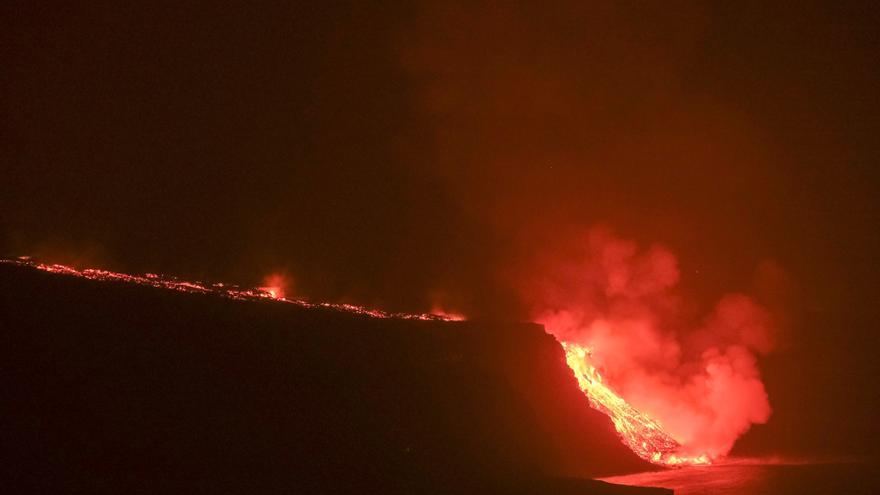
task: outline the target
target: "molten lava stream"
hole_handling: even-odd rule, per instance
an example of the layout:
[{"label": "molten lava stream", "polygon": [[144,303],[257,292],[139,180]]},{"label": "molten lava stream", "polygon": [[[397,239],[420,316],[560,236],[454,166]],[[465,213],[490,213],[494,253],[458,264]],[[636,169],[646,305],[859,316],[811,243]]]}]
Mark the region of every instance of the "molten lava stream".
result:
[{"label": "molten lava stream", "polygon": [[589,400],[591,406],[609,416],[623,442],[639,456],[648,461],[662,466],[703,465],[711,464],[711,459],[705,454],[694,456],[680,454],[682,445],[663,430],[659,423],[630,405],[603,382],[600,373],[588,362],[592,351],[588,348],[574,343],[560,342],[565,350],[567,364],[572,369],[580,387]]}]

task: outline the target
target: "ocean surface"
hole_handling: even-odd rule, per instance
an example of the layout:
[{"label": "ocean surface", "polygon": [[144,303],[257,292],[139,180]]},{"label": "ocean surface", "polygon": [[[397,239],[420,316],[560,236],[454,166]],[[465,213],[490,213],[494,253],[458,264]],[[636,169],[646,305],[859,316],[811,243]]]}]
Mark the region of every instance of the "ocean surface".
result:
[{"label": "ocean surface", "polygon": [[880,464],[865,462],[824,462],[818,463],[751,460],[735,460],[718,465],[645,472],[628,475],[603,478],[604,481],[627,485],[663,487],[674,489],[676,495],[746,495],[805,494],[880,495]]}]

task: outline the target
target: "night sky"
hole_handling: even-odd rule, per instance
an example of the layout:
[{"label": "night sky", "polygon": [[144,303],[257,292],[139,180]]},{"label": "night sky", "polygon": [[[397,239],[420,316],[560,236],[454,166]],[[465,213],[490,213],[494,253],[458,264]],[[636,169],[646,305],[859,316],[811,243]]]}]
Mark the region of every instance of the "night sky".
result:
[{"label": "night sky", "polygon": [[726,292],[749,291],[780,315],[778,350],[761,362],[775,417],[740,440],[740,453],[858,454],[877,451],[880,295],[880,139],[880,9],[871,2],[802,2],[789,7],[753,2],[670,3],[506,2],[493,8],[470,2],[400,2],[167,3],[6,1],[0,8],[0,126],[0,254],[135,272],[157,272],[253,285],[269,272],[287,272],[298,295],[316,300],[351,301],[392,310],[426,311],[436,302],[474,317],[527,319],[519,275],[539,257],[599,224],[646,245],[659,242],[678,255],[683,292],[706,306]]}]

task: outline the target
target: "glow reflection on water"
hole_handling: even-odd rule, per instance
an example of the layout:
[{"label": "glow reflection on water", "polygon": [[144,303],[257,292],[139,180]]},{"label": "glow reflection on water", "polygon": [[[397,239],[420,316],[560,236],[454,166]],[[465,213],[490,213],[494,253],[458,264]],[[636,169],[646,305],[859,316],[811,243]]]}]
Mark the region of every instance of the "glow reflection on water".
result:
[{"label": "glow reflection on water", "polygon": [[608,482],[627,485],[660,487],[673,489],[676,495],[756,495],[805,494],[880,494],[880,482],[876,465],[858,462],[786,462],[768,459],[741,459],[714,466],[694,466],[677,469],[653,471],[601,479]]}]

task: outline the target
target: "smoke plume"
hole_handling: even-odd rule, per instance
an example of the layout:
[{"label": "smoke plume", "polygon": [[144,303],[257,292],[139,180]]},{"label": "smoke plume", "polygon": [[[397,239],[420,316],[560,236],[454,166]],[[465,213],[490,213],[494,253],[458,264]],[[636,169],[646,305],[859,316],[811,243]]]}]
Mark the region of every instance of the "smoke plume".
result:
[{"label": "smoke plume", "polygon": [[[442,2],[424,8],[402,58],[419,85],[421,110],[431,129],[432,142],[415,159],[434,165],[433,172],[448,185],[449,196],[483,236],[468,252],[487,251],[480,266],[487,274],[464,277],[494,280],[496,288],[512,287],[511,294],[495,292],[454,303],[465,311],[517,314],[540,322],[559,339],[593,347],[593,360],[610,385],[635,407],[654,417],[691,453],[718,456],[729,452],[735,440],[753,424],[766,422],[772,412],[758,368],[758,357],[774,348],[772,313],[747,295],[730,292],[729,286],[739,287],[765,255],[748,240],[762,204],[748,198],[773,197],[773,148],[767,144],[765,129],[739,111],[725,90],[693,75],[711,60],[712,9],[687,4],[646,8],[566,2],[544,5],[513,3],[493,6]],[[707,276],[683,277],[676,256],[665,247],[622,239],[596,225],[610,225],[644,240],[666,242],[682,252],[690,274],[705,267]]]},{"label": "smoke plume", "polygon": [[771,410],[757,364],[757,356],[771,351],[774,345],[770,314],[748,296],[741,294],[725,294],[706,316],[693,318],[692,309],[677,289],[680,274],[675,256],[660,245],[640,249],[634,242],[621,239],[603,229],[594,228],[564,257],[546,257],[533,277],[524,279],[523,290],[531,301],[532,316],[561,341],[576,343],[593,348],[592,362],[611,386],[635,407],[657,419],[674,438],[683,444],[685,454],[717,456],[727,455],[736,439],[753,424],[768,421]]}]

